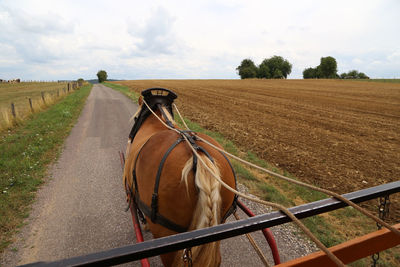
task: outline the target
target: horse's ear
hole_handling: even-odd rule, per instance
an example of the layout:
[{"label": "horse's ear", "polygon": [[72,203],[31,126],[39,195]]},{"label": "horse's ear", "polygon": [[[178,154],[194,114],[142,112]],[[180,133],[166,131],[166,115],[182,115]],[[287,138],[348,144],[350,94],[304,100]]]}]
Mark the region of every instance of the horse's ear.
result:
[{"label": "horse's ear", "polygon": [[140,106],[141,106],[143,102],[143,96],[140,96],[138,100],[139,107]]}]

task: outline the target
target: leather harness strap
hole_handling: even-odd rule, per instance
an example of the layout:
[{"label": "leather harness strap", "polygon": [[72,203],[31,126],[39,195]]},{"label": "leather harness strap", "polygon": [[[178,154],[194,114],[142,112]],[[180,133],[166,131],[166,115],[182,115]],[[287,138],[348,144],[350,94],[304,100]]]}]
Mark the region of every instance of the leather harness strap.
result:
[{"label": "leather harness strap", "polygon": [[158,211],[158,191],[160,180],[162,169],[163,171],[164,164],[167,158],[171,152],[179,143],[183,141],[183,138],[179,138],[172,144],[164,155],[161,161],[157,172],[155,181],[154,190],[152,197],[151,208],[151,215],[150,217],[152,222],[155,222]]},{"label": "leather harness strap", "polygon": [[[136,157],[134,164],[134,168],[132,173],[135,186],[135,196],[134,201],[135,201],[140,212],[141,212],[151,219],[152,223],[157,223],[173,231],[178,232],[185,232],[189,229],[173,222],[167,218],[161,215],[158,211],[158,192],[160,181],[162,171],[166,160],[174,148],[185,139],[182,137],[178,138],[168,149],[164,155],[159,165],[156,176],[154,190],[150,207],[145,204],[140,198],[137,184],[136,167],[137,162],[142,150],[151,138],[151,136],[142,147]],[[195,138],[194,132],[182,131],[182,135],[184,134],[189,140],[196,150],[203,152],[213,163],[214,161],[210,154],[202,147],[195,143]],[[237,196],[236,194],[234,200],[230,208],[224,216],[220,222],[224,222],[236,209],[236,204]],[[196,174],[197,156],[193,156],[193,164],[194,177]],[[230,162],[222,152],[221,153],[228,162],[232,170],[236,182],[236,175],[232,166]],[[128,191],[133,192],[133,190],[131,189]]]}]

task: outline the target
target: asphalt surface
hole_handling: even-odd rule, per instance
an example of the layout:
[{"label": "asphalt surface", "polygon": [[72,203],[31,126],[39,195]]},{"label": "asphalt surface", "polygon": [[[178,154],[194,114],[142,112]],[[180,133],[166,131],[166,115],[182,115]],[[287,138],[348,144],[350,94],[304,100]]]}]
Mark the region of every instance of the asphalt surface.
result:
[{"label": "asphalt surface", "polygon": [[[40,261],[51,261],[105,250],[135,243],[135,238],[130,213],[124,211],[126,207],[125,194],[122,184],[122,173],[118,154],[119,150],[125,151],[128,134],[132,125],[129,120],[136,110],[138,106],[122,94],[100,84],[95,84],[80,117],[66,141],[64,149],[59,159],[49,170],[49,178],[39,191],[30,216],[13,243],[2,256],[0,262],[0,266],[13,266]],[[222,241],[221,251],[222,255],[222,266],[262,266],[261,262],[244,236]],[[284,261],[310,252],[310,244],[294,235],[295,228],[280,228],[273,228]],[[270,263],[273,263],[265,239],[258,233],[255,236],[262,248],[267,253]],[[158,257],[150,259],[151,266],[162,266]],[[264,208],[252,206],[256,213],[266,212]],[[138,262],[126,264],[130,266],[141,266]],[[145,240],[151,239],[151,234],[145,233]]]}]

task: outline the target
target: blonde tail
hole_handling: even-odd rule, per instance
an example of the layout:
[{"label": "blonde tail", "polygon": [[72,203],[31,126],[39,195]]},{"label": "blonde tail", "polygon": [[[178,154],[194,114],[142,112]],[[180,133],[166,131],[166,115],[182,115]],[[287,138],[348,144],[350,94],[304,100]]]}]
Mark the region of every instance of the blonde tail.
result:
[{"label": "blonde tail", "polygon": [[[194,230],[214,226],[219,224],[221,215],[221,196],[220,191],[221,185],[202,164],[198,161],[195,179],[195,184],[199,191],[197,203],[193,215],[192,221],[189,230]],[[191,248],[192,254],[192,259],[194,266],[219,266],[221,261],[220,256],[220,241]],[[187,184],[188,175],[192,169],[193,162],[193,158],[190,158],[187,162],[182,172],[182,180]],[[220,178],[220,172],[217,166],[212,163],[211,160],[204,155],[200,155],[209,168]],[[182,253],[178,252],[173,266],[181,266],[183,262],[182,259]]]}]

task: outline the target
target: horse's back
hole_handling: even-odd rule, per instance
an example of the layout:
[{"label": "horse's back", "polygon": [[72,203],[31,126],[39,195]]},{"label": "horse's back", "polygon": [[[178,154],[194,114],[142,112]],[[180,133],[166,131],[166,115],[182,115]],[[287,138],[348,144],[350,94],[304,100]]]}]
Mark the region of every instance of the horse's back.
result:
[{"label": "horse's back", "polygon": [[[194,171],[190,171],[187,181],[188,185],[181,181],[182,175],[182,171],[187,162],[192,159],[193,155],[192,151],[189,146],[185,141],[178,141],[182,137],[174,131],[166,130],[157,133],[148,140],[141,149],[140,154],[136,163],[136,171],[138,191],[143,202],[150,207],[152,196],[155,190],[157,172],[160,172],[158,194],[158,210],[160,214],[175,223],[184,227],[188,227],[191,223],[192,217],[197,201],[198,191],[195,187],[194,182]],[[232,187],[236,187],[233,171],[229,163],[222,153],[201,141],[196,141],[197,145],[201,146],[210,156],[220,170],[222,180]],[[221,193],[222,201],[221,218],[228,210],[232,204],[234,195],[229,191],[221,187]],[[150,227],[153,234],[158,237],[176,233],[165,228],[155,227],[150,221]],[[220,146],[216,141],[206,135],[198,134],[203,138],[218,146]]]}]

